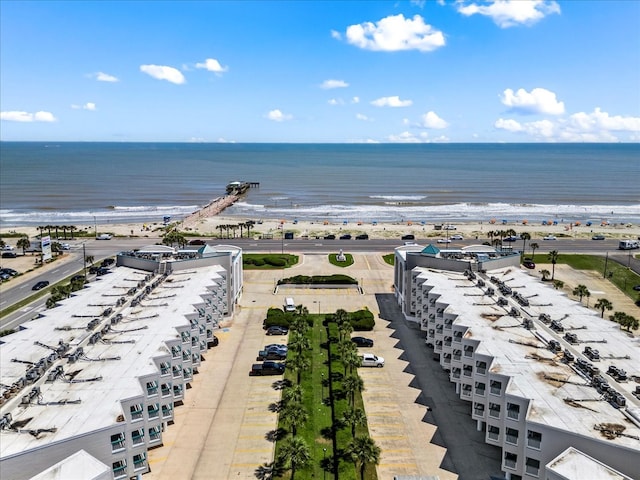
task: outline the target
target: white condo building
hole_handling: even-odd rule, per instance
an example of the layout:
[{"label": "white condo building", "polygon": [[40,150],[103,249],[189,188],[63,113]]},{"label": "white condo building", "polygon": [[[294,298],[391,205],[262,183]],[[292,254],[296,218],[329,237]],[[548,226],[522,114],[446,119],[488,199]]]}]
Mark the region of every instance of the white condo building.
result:
[{"label": "white condo building", "polygon": [[608,321],[521,269],[518,254],[497,252],[485,246],[474,246],[459,250],[441,250],[431,245],[425,247],[416,245],[396,248],[394,281],[396,298],[407,320],[418,323],[442,368],[446,370],[460,398],[469,402],[470,413],[488,443],[502,449],[502,471],[508,479],[582,480],[587,478],[640,479],[640,350],[640,340],[624,333],[618,324]]},{"label": "white condo building", "polygon": [[79,468],[87,469],[82,478],[130,478],[148,472],[147,450],[162,444],[163,431],[173,422],[174,408],[182,404],[187,386],[197,372],[203,355],[212,346],[218,323],[232,313],[242,291],[242,250],[231,246],[203,247],[197,251],[176,252],[168,247],[152,246],[143,250],[117,255],[117,266],[110,274],[98,277],[84,288],[27,323],[17,332],[1,338],[0,347],[0,470],[2,479],[59,478],[60,472],[67,472],[67,478],[80,478],[72,473]]}]

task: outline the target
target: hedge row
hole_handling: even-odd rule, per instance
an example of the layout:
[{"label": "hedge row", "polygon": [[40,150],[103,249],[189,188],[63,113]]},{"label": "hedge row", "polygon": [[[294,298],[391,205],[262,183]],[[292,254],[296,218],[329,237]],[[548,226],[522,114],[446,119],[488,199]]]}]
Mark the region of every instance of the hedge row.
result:
[{"label": "hedge row", "polygon": [[281,256],[277,255],[265,255],[260,257],[243,257],[243,264],[246,265],[261,266],[268,265],[276,267],[287,267],[287,259]]},{"label": "hedge row", "polygon": [[[267,312],[267,316],[263,323],[264,328],[266,329],[272,326],[280,326],[288,328],[295,317],[295,312],[286,312],[279,308],[269,308]],[[307,318],[308,325],[313,327],[313,322],[312,318]]]},{"label": "hedge row", "polygon": [[[362,309],[354,312],[348,312],[348,318],[352,326],[354,331],[369,331],[373,330],[375,323],[374,315],[367,309]],[[295,318],[295,313],[291,312],[286,312],[279,308],[269,308],[267,314],[267,316],[263,323],[264,329],[274,326],[278,326],[289,327],[290,323]],[[335,315],[328,313],[325,317],[325,321],[330,322],[335,321]],[[313,320],[308,316],[309,325],[312,326]]]},{"label": "hedge row", "polygon": [[311,284],[329,284],[354,285],[358,283],[356,279],[346,275],[334,274],[336,275],[312,276],[300,275],[283,279],[278,281],[278,285],[287,284],[302,284],[306,285]]}]

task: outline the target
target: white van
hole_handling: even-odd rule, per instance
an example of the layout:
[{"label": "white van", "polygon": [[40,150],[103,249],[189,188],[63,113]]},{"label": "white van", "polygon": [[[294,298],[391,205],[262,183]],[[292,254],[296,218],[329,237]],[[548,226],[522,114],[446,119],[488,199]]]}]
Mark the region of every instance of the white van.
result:
[{"label": "white van", "polygon": [[293,312],[296,310],[296,306],[294,301],[292,297],[287,297],[285,300],[284,308],[286,312]]}]

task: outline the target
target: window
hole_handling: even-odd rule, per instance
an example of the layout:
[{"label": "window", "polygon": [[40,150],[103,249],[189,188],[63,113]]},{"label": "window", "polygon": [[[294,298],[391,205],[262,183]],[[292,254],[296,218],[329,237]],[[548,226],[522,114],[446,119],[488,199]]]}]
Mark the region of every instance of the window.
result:
[{"label": "window", "polygon": [[143,409],[142,404],[131,405],[130,409],[132,421],[134,421],[142,419],[143,415]]},{"label": "window", "polygon": [[183,391],[182,386],[183,385],[174,385],[173,388],[173,393],[174,397],[178,397],[182,396]]},{"label": "window", "polygon": [[490,393],[496,395],[500,395],[501,393],[502,388],[502,384],[500,381],[492,380],[490,383]]},{"label": "window", "polygon": [[541,445],[542,434],[534,431],[528,430],[527,439],[527,446],[539,450]]},{"label": "window", "polygon": [[491,425],[489,425],[488,428],[487,433],[488,439],[494,440],[495,441],[499,441],[500,431],[499,427]]},{"label": "window", "polygon": [[457,379],[460,378],[461,369],[459,368],[454,368],[452,371],[452,377]]},{"label": "window", "polygon": [[516,469],[517,463],[517,455],[513,453],[507,452],[505,452],[504,457],[504,464],[506,468],[512,469]]},{"label": "window", "polygon": [[464,355],[467,357],[472,357],[474,352],[474,350],[473,346],[467,345],[465,346],[464,347]]},{"label": "window", "polygon": [[529,458],[527,457],[526,459],[525,470],[527,474],[532,475],[537,477],[539,475],[540,465],[540,461],[536,459]]},{"label": "window", "polygon": [[518,420],[519,418],[520,406],[516,404],[508,403],[507,404],[507,417],[511,419]]},{"label": "window", "polygon": [[161,430],[160,426],[156,426],[149,428],[148,433],[149,431],[149,441],[150,443],[161,440]]},{"label": "window", "polygon": [[172,406],[170,405],[163,405],[162,408],[162,415],[163,419],[171,418],[172,416]]},{"label": "window", "polygon": [[162,397],[166,397],[171,395],[171,390],[172,388],[171,383],[166,383],[161,385],[161,389]]},{"label": "window", "polygon": [[122,459],[124,460],[119,460],[115,462],[113,462],[112,467],[113,473],[115,478],[121,478],[125,476],[126,476],[126,470],[127,466],[126,464],[126,460]]},{"label": "window", "polygon": [[462,352],[462,351],[458,349],[454,349],[453,352],[453,356],[454,360],[461,360]]},{"label": "window", "polygon": [[168,362],[162,362],[161,361],[160,366],[161,375],[168,375],[170,372],[170,363]]},{"label": "window", "polygon": [[472,388],[471,385],[465,384],[463,384],[462,387],[462,395],[465,396],[470,396]]},{"label": "window", "polygon": [[186,361],[190,359],[191,357],[191,352],[189,349],[185,349],[182,353],[182,354],[183,361]]},{"label": "window", "polygon": [[185,380],[189,380],[192,379],[192,369],[188,367],[183,369],[183,375]]},{"label": "window", "polygon": [[189,340],[190,336],[189,332],[184,331],[182,332],[181,333],[181,338],[183,343],[185,343]]},{"label": "window", "polygon": [[471,377],[472,375],[472,366],[468,365],[464,365],[463,368],[463,375],[467,377]]},{"label": "window", "polygon": [[486,362],[482,361],[477,361],[476,364],[476,369],[477,373],[482,374],[482,375],[486,374],[486,370],[487,366]]},{"label": "window", "polygon": [[474,406],[474,414],[477,416],[483,416],[484,414],[485,407],[484,404],[480,403],[475,403]]},{"label": "window", "polygon": [[119,433],[117,434],[111,435],[111,439],[112,451],[114,452],[125,448],[125,434],[123,433]]},{"label": "window", "polygon": [[453,339],[449,336],[448,336],[444,338],[444,345],[447,346],[451,346],[452,340]]},{"label": "window", "polygon": [[480,382],[476,382],[475,385],[475,393],[478,395],[484,396],[485,395],[486,385],[485,383]]},{"label": "window", "polygon": [[493,403],[489,403],[489,416],[495,418],[500,418],[500,415],[501,405]]},{"label": "window", "polygon": [[172,369],[173,373],[173,377],[178,377],[182,376],[182,367],[179,365],[174,365]]},{"label": "window", "polygon": [[158,403],[154,403],[156,404],[148,405],[147,409],[148,411],[148,415],[149,419],[153,419],[159,417],[159,412],[160,408]]},{"label": "window", "polygon": [[138,470],[141,469],[146,468],[146,455],[145,453],[141,453],[133,456],[134,470]]},{"label": "window", "polygon": [[158,385],[156,381],[146,382],[147,395],[150,396],[157,395],[158,391]]},{"label": "window", "polygon": [[144,429],[140,428],[131,432],[133,446],[134,445],[139,445],[143,443],[144,443]]},{"label": "window", "polygon": [[510,444],[517,445],[518,441],[519,434],[518,430],[510,428],[507,427],[505,433],[506,434],[505,438],[505,442]]},{"label": "window", "polygon": [[175,358],[179,358],[179,357],[181,353],[181,347],[178,345],[176,345],[171,347],[172,357]]}]

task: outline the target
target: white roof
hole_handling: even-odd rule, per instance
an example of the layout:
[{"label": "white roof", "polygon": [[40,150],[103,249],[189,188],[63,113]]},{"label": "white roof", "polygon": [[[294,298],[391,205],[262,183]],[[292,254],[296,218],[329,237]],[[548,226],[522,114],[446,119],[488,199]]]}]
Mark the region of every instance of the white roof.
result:
[{"label": "white roof", "polygon": [[49,468],[37,475],[31,478],[31,480],[108,480],[112,478],[112,469],[82,449],[74,454]]},{"label": "white roof", "polygon": [[546,468],[568,480],[583,480],[588,479],[611,480],[630,480],[626,476],[580,451],[572,447],[571,446],[547,464]]}]

